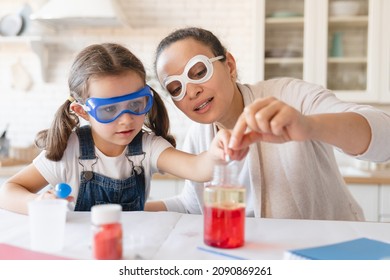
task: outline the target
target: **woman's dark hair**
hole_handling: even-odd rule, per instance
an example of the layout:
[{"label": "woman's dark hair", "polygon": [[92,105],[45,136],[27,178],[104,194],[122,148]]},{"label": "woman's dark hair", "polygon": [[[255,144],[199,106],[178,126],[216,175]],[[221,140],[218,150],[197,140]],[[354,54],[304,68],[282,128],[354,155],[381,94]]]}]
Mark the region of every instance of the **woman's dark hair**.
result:
[{"label": "woman's dark hair", "polygon": [[[89,96],[88,89],[90,79],[95,77],[118,76],[130,71],[136,72],[146,83],[146,74],[145,69],[141,61],[131,52],[126,48],[121,45],[113,43],[104,43],[91,45],[82,50],[76,57],[71,67],[68,82],[71,97],[79,102],[83,104]],[[39,132],[35,140],[36,145],[40,148],[46,150],[46,157],[51,160],[56,161],[60,161],[67,146],[68,140],[73,130],[80,125],[78,116],[69,108],[72,101],[66,100],[64,104],[58,109],[50,128]],[[153,90],[154,99],[153,105],[150,111],[146,114],[145,121],[145,126],[155,133],[157,136],[161,136],[167,140],[174,146],[176,146],[175,138],[169,134],[169,120],[167,111],[163,102],[158,93]]]},{"label": "woman's dark hair", "polygon": [[[159,57],[162,52],[163,51],[172,44],[178,41],[186,39],[191,38],[209,47],[212,51],[215,56],[224,55],[225,57],[222,61],[226,59],[226,48],[222,44],[218,38],[210,31],[201,28],[195,27],[189,27],[176,30],[171,33],[162,40],[157,47],[154,64],[154,68],[156,72],[156,64]],[[157,72],[156,75],[158,77]]]}]

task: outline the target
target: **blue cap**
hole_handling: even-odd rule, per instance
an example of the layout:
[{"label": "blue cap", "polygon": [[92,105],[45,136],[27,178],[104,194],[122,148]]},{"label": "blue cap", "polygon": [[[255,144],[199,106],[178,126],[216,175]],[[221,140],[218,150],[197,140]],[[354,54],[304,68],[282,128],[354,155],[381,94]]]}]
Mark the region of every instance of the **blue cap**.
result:
[{"label": "blue cap", "polygon": [[56,196],[59,198],[67,198],[70,194],[72,190],[72,189],[68,184],[64,183],[60,183],[56,185],[54,189],[55,191]]}]

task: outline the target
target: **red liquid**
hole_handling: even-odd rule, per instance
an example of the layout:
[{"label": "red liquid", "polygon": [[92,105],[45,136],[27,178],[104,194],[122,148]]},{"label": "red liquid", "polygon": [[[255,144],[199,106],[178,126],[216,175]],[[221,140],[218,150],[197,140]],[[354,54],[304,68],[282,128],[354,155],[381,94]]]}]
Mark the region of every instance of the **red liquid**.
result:
[{"label": "red liquid", "polygon": [[117,260],[122,258],[122,229],[119,223],[109,224],[100,226],[100,231],[94,235],[94,255],[95,259],[102,260]]},{"label": "red liquid", "polygon": [[211,207],[204,207],[204,240],[205,244],[215,247],[224,248],[234,248],[238,247],[243,246],[244,242],[245,228],[245,209],[244,207],[232,209],[215,208]]}]

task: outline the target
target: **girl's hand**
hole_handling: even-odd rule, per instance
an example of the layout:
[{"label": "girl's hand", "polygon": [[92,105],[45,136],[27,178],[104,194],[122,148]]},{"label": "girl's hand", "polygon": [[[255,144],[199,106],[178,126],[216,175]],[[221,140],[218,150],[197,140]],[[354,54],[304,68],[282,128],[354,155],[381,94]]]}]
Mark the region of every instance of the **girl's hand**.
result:
[{"label": "girl's hand", "polygon": [[210,152],[213,154],[214,158],[218,161],[222,160],[226,160],[228,158],[231,160],[241,160],[245,157],[249,150],[249,146],[239,149],[235,149],[235,150],[228,148],[228,146],[231,136],[231,131],[226,129],[223,129],[219,130],[212,143],[210,148]]},{"label": "girl's hand", "polygon": [[50,189],[41,193],[37,196],[36,200],[40,200],[55,199],[57,198],[53,189]]},{"label": "girl's hand", "polygon": [[251,104],[244,108],[243,112],[240,116],[231,134],[230,141],[228,147],[235,150],[244,148],[255,142],[260,141],[275,143],[282,143],[290,141],[303,141],[309,139],[310,132],[311,130],[309,118],[303,115],[297,110],[281,101],[273,97],[267,97],[269,98],[257,99]]},{"label": "girl's hand", "polygon": [[[54,189],[50,188],[49,190],[45,191],[38,195],[36,199],[39,200],[53,199],[57,199],[57,197],[55,193]],[[74,197],[73,196],[69,196],[65,199],[69,202],[73,202],[74,201]]]}]

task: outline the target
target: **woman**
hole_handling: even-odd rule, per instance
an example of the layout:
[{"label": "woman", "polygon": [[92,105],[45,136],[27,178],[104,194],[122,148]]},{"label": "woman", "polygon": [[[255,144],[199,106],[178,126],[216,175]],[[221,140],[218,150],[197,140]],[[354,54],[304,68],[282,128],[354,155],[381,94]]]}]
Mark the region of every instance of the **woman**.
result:
[{"label": "woman", "polygon": [[[176,106],[196,123],[189,131],[183,149],[192,153],[198,153],[207,149],[217,131],[222,128],[233,129],[232,137],[228,147],[235,149],[250,145],[249,155],[241,163],[240,181],[247,189],[247,216],[279,218],[353,220],[364,220],[362,210],[350,194],[339,171],[332,147],[357,158],[372,161],[385,161],[390,159],[390,145],[386,144],[385,139],[390,139],[390,116],[371,107],[344,102],[336,98],[334,94],[322,87],[291,78],[284,78],[261,81],[252,85],[237,83],[237,71],[234,58],[222,45],[216,36],[209,31],[198,28],[185,28],[173,32],[161,41],[157,49],[155,65],[157,75],[161,84],[170,94]],[[183,193],[179,196],[162,201],[148,203],[147,209],[198,213],[202,212],[202,203],[203,184],[187,181]]]}]

